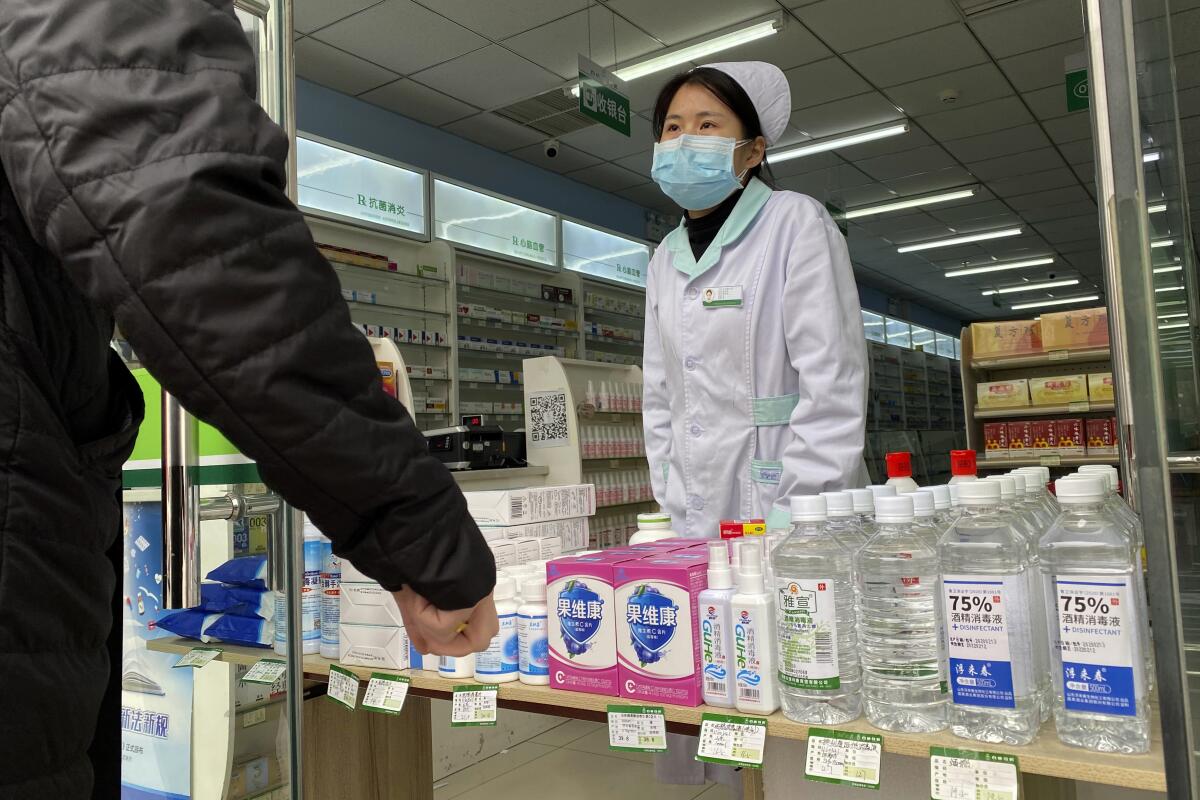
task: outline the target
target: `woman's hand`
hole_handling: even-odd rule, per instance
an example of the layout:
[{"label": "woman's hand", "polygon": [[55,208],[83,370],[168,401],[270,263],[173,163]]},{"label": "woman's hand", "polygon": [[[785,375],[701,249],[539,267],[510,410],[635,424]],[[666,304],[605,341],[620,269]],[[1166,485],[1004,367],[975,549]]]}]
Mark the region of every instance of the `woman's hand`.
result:
[{"label": "woman's hand", "polygon": [[498,620],[493,598],[490,594],[470,609],[446,611],[437,608],[410,588],[406,587],[393,594],[405,623],[407,634],[414,647],[423,654],[460,657],[485,650],[498,631]]}]

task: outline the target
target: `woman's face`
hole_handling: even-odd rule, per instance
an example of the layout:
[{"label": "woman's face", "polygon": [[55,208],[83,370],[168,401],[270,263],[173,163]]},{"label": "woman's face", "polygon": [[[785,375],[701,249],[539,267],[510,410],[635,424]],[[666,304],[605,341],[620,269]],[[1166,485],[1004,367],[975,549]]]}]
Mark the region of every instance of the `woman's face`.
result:
[{"label": "woman's face", "polygon": [[[679,89],[672,100],[665,118],[660,142],[666,142],[685,134],[719,136],[741,141],[746,137],[745,127],[735,113],[711,92],[702,86],[688,83]],[[765,140],[761,136],[735,149],[733,157],[735,174],[740,175],[762,162],[765,155]]]}]

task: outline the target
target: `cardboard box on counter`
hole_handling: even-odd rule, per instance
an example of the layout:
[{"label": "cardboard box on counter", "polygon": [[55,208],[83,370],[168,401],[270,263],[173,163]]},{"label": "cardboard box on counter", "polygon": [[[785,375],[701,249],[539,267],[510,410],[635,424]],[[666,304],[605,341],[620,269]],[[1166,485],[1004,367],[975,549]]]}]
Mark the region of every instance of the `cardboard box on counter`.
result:
[{"label": "cardboard box on counter", "polygon": [[513,525],[592,516],[596,511],[594,487],[590,484],[490,491],[465,492],[469,512],[479,525]]},{"label": "cardboard box on counter", "polygon": [[400,670],[409,668],[409,644],[406,630],[402,627],[390,627],[348,624],[343,622],[339,626],[339,661],[344,665],[366,666]]},{"label": "cardboard box on counter", "polygon": [[403,627],[404,623],[398,607],[392,594],[384,589],[377,583],[349,583],[342,581],[340,589],[339,611],[341,624],[395,627]]},{"label": "cardboard box on counter", "polygon": [[1029,381],[1025,379],[1019,379],[1006,381],[982,382],[977,384],[977,407],[983,409],[1028,407],[1030,403],[1029,390]]},{"label": "cardboard box on counter", "polygon": [[1042,336],[1040,323],[1034,320],[1017,320],[1013,321],[976,323],[971,324],[972,354],[976,358],[1037,353],[1042,350]]},{"label": "cardboard box on counter", "polygon": [[1106,308],[1083,309],[1043,314],[1041,319],[1043,347],[1045,351],[1101,348],[1109,346],[1109,334]]}]

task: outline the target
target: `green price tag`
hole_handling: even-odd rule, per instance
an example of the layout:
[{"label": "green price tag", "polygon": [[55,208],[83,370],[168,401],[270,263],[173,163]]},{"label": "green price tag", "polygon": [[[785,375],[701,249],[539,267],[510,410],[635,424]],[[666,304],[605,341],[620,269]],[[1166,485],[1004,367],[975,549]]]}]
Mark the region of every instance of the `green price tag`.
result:
[{"label": "green price tag", "polygon": [[659,753],[667,751],[664,708],[652,706],[608,705],[607,710],[607,718],[610,749],[614,751]]},{"label": "green price tag", "polygon": [[878,789],[880,782],[880,768],[883,740],[881,735],[817,728],[810,728],[807,749],[805,768],[805,779],[869,789]]},{"label": "green price tag", "polygon": [[202,648],[198,647],[192,649],[179,660],[174,666],[174,668],[183,668],[187,667],[199,669],[205,666],[218,657],[222,651],[216,648]]},{"label": "green price tag", "polygon": [[467,684],[455,686],[453,690],[451,727],[495,727],[497,719],[497,709],[498,685]]},{"label": "green price tag", "polygon": [[698,749],[696,760],[705,762],[736,766],[761,768],[767,733],[767,723],[764,718],[705,713],[702,718]]},{"label": "green price tag", "polygon": [[278,659],[262,659],[253,665],[246,673],[241,680],[245,682],[257,684],[273,684],[286,672],[287,666],[286,662]]},{"label": "green price tag", "polygon": [[1017,800],[1019,793],[1019,773],[1018,760],[1015,756],[971,750],[932,746],[930,750],[930,764],[931,800]]},{"label": "green price tag", "polygon": [[327,695],[330,699],[353,711],[356,705],[359,686],[359,680],[353,673],[341,667],[334,665],[330,667]]},{"label": "green price tag", "polygon": [[412,681],[409,677],[380,673],[372,673],[362,703],[364,709],[387,714],[400,714]]}]

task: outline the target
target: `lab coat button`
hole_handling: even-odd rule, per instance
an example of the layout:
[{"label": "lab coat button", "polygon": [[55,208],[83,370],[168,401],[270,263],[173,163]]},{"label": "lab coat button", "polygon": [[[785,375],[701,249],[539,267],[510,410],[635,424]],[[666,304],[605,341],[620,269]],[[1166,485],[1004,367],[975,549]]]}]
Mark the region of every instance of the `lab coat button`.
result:
[{"label": "lab coat button", "polygon": [[691,300],[695,300],[698,295],[698,290],[694,288],[687,289],[686,295],[687,299]]},{"label": "lab coat button", "polygon": [[697,364],[697,360],[689,356],[685,361],[685,365],[687,370],[691,371],[695,370]]},{"label": "lab coat button", "polygon": [[702,435],[703,429],[699,425],[693,424],[690,429],[691,433],[694,437],[698,437]]},{"label": "lab coat button", "polygon": [[695,495],[691,495],[689,498],[689,504],[692,510],[701,511],[705,504],[702,497]]}]

